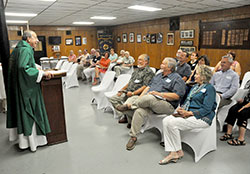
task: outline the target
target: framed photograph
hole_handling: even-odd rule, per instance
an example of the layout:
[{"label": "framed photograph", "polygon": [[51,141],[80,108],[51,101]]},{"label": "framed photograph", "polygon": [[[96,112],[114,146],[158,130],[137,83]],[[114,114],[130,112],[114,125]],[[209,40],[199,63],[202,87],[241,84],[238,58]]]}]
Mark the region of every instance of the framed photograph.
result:
[{"label": "framed photograph", "polygon": [[75,45],[77,46],[81,46],[81,36],[75,36]]},{"label": "framed photograph", "polygon": [[65,44],[68,45],[73,45],[73,39],[71,38],[66,38],[65,40]]},{"label": "framed photograph", "polygon": [[137,34],[137,43],[141,43],[142,41],[142,35],[141,34]]},{"label": "framed photograph", "polygon": [[163,39],[163,34],[161,33],[157,33],[156,39],[157,41],[157,43],[162,43]]},{"label": "framed photograph", "polygon": [[180,38],[183,39],[194,38],[194,30],[181,30],[180,33]]},{"label": "framed photograph", "polygon": [[132,31],[129,35],[129,42],[132,43],[133,43],[135,39],[135,35]]},{"label": "framed photograph", "polygon": [[144,35],[143,37],[143,41],[146,41],[146,36]]},{"label": "framed photograph", "polygon": [[180,43],[181,46],[193,46],[193,40],[181,40]]},{"label": "framed photograph", "polygon": [[128,34],[124,33],[122,35],[122,41],[123,43],[127,43],[127,35]]},{"label": "framed photograph", "polygon": [[150,37],[150,43],[154,43],[152,44],[156,43],[156,34],[151,34]]},{"label": "framed photograph", "polygon": [[189,53],[190,55],[191,53],[196,51],[196,47],[194,46],[180,46],[179,49],[182,49],[180,50],[185,51]]},{"label": "framed photograph", "polygon": [[147,33],[146,38],[146,43],[150,43],[151,42],[151,38],[149,33]]},{"label": "framed photograph", "polygon": [[167,45],[174,45],[174,33],[167,33]]},{"label": "framed photograph", "polygon": [[87,44],[87,37],[82,37],[82,44],[85,45]]},{"label": "framed photograph", "polygon": [[117,36],[117,39],[116,39],[119,44],[121,41],[121,37],[119,36]]}]

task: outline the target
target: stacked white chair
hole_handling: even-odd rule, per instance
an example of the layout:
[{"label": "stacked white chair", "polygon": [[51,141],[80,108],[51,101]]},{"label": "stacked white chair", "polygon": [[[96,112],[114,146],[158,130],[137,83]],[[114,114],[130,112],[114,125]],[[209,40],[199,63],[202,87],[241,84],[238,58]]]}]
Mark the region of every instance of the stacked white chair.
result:
[{"label": "stacked white chair", "polygon": [[62,66],[64,62],[64,60],[59,60],[57,63],[56,67],[54,68],[57,70],[61,69]]},{"label": "stacked white chair", "polygon": [[50,67],[51,69],[55,69],[56,66],[59,61],[57,59],[54,59],[50,60]]},{"label": "stacked white chair", "polygon": [[40,59],[40,63],[42,67],[43,70],[51,69],[50,64],[49,58],[47,57],[41,57]]},{"label": "stacked white chair", "polygon": [[[237,98],[237,93],[238,95],[237,91],[236,93],[232,98],[232,101],[229,105],[223,106],[219,111],[217,115],[217,119],[219,124],[220,130],[221,131],[222,131],[225,120],[228,114],[229,109],[238,102],[235,100],[233,100],[235,98]],[[250,71],[248,72],[246,72],[243,78],[240,88],[237,90],[241,90],[245,88],[244,87],[247,81],[250,80]],[[248,127],[249,130],[250,128],[250,122],[247,127]]]},{"label": "stacked white chair", "polygon": [[112,105],[108,100],[108,99],[117,94],[117,92],[123,88],[129,81],[131,77],[131,75],[129,74],[121,74],[117,79],[115,84],[112,90],[113,91],[107,92],[104,93],[104,94],[106,98],[106,101],[104,101],[105,103],[104,102],[105,109],[105,111],[108,107],[112,109],[114,114],[114,118],[117,118],[116,113]]},{"label": "stacked white chair", "polygon": [[103,79],[100,84],[100,85],[92,87],[93,96],[92,103],[96,102],[97,106],[97,109],[101,109],[105,107],[105,103],[102,102],[106,99],[106,98],[104,94],[105,92],[110,91],[111,91],[114,85],[114,81],[113,81],[115,76],[115,72],[113,71],[107,71],[104,75]]},{"label": "stacked white chair", "polygon": [[77,77],[77,72],[76,74],[78,64],[76,63],[72,65],[68,72],[66,77],[63,77],[64,79],[65,88],[67,89],[73,87],[79,87],[79,83]]},{"label": "stacked white chair", "polygon": [[61,67],[61,70],[66,70],[64,71],[68,72],[73,64],[73,62],[71,62],[65,61]]},{"label": "stacked white chair", "polygon": [[[216,150],[217,147],[216,142],[216,119],[214,118],[211,126],[207,128],[203,129],[196,129],[188,131],[185,131],[181,132],[181,140],[192,148],[194,152],[195,156],[195,162],[198,162],[204,155],[213,150]],[[168,115],[164,114],[159,115],[155,114],[151,114],[148,118],[141,130],[141,133],[144,133],[145,131],[155,127],[156,128],[158,129],[161,134],[161,135],[163,135],[163,125],[162,120]],[[217,106],[215,112],[215,116],[216,114],[218,109],[218,105],[220,101],[220,98],[218,94],[216,94],[216,98]],[[161,141],[163,142],[163,136],[162,136]]]}]

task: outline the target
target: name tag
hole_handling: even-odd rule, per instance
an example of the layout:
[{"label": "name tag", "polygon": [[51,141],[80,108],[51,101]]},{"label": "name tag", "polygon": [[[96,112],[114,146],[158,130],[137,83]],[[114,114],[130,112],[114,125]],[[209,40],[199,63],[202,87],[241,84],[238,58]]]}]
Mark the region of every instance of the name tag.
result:
[{"label": "name tag", "polygon": [[206,89],[204,88],[200,90],[202,91],[200,92],[205,93],[206,91]]},{"label": "name tag", "polygon": [[137,79],[133,82],[136,83],[140,83],[140,80]]},{"label": "name tag", "polygon": [[169,83],[172,81],[170,79],[166,79],[166,82]]},{"label": "name tag", "polygon": [[230,76],[226,76],[227,79],[231,80],[233,78]]}]

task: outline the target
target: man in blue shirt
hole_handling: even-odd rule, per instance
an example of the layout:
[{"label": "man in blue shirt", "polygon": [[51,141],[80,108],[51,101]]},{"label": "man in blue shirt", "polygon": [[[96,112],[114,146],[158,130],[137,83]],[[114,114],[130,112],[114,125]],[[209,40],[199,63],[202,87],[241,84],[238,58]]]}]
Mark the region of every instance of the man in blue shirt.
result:
[{"label": "man in blue shirt", "polygon": [[184,81],[186,81],[189,77],[191,74],[191,67],[186,63],[188,59],[188,55],[189,56],[187,52],[181,52],[180,54],[179,61],[176,68],[176,72],[181,76]]},{"label": "man in blue shirt", "polygon": [[231,69],[230,68],[233,62],[233,57],[229,54],[224,56],[223,56],[221,60],[221,68],[222,70],[215,73],[212,78],[210,82],[215,88],[217,93],[220,95],[221,99],[218,109],[222,108],[222,107],[231,103],[231,98],[237,91],[239,87],[239,78],[238,74]]},{"label": "man in blue shirt", "polygon": [[144,90],[142,93],[134,103],[130,105],[127,104],[127,109],[131,109],[135,110],[133,115],[130,133],[131,138],[130,139],[126,146],[127,150],[132,150],[135,146],[137,140],[137,136],[140,132],[141,128],[149,114],[155,113],[160,114],[164,114],[171,115],[175,109],[178,105],[180,100],[184,95],[185,91],[185,83],[182,79],[179,74],[175,72],[176,62],[173,58],[165,58],[161,65],[162,73],[160,73],[153,78],[148,86]]}]

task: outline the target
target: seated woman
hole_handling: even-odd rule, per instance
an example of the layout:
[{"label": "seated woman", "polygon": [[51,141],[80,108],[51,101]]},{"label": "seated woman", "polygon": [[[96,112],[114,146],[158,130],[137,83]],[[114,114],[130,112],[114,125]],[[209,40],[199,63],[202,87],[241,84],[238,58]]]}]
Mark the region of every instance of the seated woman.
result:
[{"label": "seated woman", "polygon": [[[248,93],[247,94],[244,98],[244,100],[242,99],[237,102],[237,104],[236,104],[230,108],[226,119],[225,121],[227,124],[227,132],[219,139],[222,141],[230,140],[227,143],[230,145],[238,146],[243,145],[245,145],[245,134],[247,126],[247,121],[250,117],[250,80],[246,83],[245,88],[246,89],[248,89]],[[239,134],[238,138],[234,139],[233,140],[232,131],[233,127],[237,119],[238,119],[237,124],[239,127]]]},{"label": "seated woman", "polygon": [[163,133],[164,137],[165,151],[171,152],[163,159],[158,163],[161,165],[167,164],[171,162],[176,162],[185,155],[182,150],[181,143],[180,131],[190,130],[198,128],[205,128],[210,126],[215,115],[216,103],[216,92],[213,86],[209,82],[212,76],[212,70],[207,66],[203,65],[198,67],[195,77],[196,84],[191,90],[183,106],[176,109],[177,113],[166,117],[163,121]]},{"label": "seated woman", "polygon": [[192,52],[191,55],[190,59],[192,59],[186,64],[190,65],[192,71],[195,69],[198,62],[198,60],[197,60],[199,55],[198,54],[197,52]]},{"label": "seated woman", "polygon": [[[235,52],[231,51],[229,51],[228,54],[230,54],[232,56],[234,61],[232,65],[231,64],[231,69],[236,72],[240,77],[241,73],[241,67],[239,62],[235,60],[236,56]],[[213,71],[213,73],[214,73],[221,70],[221,61],[219,61],[217,65],[215,67]]]},{"label": "seated woman", "polygon": [[93,81],[92,85],[96,85],[100,82],[100,78],[99,77],[100,73],[105,73],[107,70],[111,61],[110,62],[109,56],[109,52],[105,52],[104,57],[100,58],[102,59],[96,63],[95,71],[95,75],[94,82]]},{"label": "seated woman", "polygon": [[68,58],[69,63],[70,62],[75,62],[73,63],[77,62],[77,58],[73,51],[74,50],[70,50],[70,52]]},{"label": "seated woman", "polygon": [[119,56],[115,53],[114,48],[111,48],[110,50],[110,54],[109,58],[111,62],[110,63],[109,70],[111,70],[117,63],[118,57]]},{"label": "seated woman", "polygon": [[124,55],[126,56],[124,57],[120,66],[115,66],[114,70],[116,73],[115,77],[117,78],[120,74],[128,71],[131,69],[135,61],[133,57],[129,55],[131,54],[127,51],[126,51]]}]

